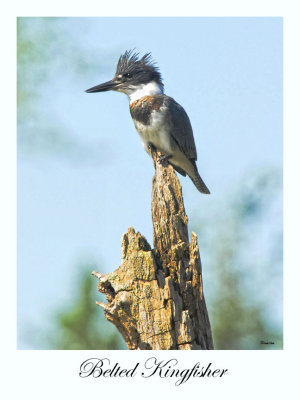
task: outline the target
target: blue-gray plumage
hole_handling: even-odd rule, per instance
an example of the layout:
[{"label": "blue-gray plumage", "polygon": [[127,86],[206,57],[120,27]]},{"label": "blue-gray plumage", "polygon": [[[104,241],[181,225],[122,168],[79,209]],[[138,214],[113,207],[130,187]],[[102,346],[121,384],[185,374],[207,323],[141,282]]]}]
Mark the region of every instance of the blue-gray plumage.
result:
[{"label": "blue-gray plumage", "polygon": [[89,89],[85,92],[91,93],[112,90],[125,93],[129,97],[130,103],[130,112],[135,126],[143,143],[145,150],[149,153],[149,145],[152,145],[164,154],[176,170],[176,171],[185,176],[188,175],[200,192],[208,194],[210,193],[208,189],[199,174],[196,165],[197,155],[192,128],[189,118],[184,109],[172,98],[164,94],[164,87],[160,73],[153,62],[149,53],[139,59],[139,55],[130,51],[126,51],[120,58],[117,67],[116,74],[112,80]]}]

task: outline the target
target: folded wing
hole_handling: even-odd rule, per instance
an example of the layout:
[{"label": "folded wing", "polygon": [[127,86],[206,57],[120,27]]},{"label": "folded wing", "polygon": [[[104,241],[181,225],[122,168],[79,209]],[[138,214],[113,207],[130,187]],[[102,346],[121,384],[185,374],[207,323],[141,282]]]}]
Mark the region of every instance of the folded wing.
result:
[{"label": "folded wing", "polygon": [[195,143],[193,133],[192,127],[188,116],[183,107],[178,104],[174,99],[170,97],[166,97],[165,102],[167,113],[166,117],[169,119],[169,123],[171,127],[170,133],[177,144],[183,153],[191,160],[197,160],[197,155]]}]

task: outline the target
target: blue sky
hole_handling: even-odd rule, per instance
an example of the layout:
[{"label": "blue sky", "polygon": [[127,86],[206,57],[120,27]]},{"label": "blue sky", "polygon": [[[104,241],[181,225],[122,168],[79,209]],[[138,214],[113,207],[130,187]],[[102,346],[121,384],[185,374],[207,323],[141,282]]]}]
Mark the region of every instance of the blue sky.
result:
[{"label": "blue sky", "polygon": [[[68,18],[61,22],[72,38],[99,62],[99,70],[74,76],[72,67],[58,69],[41,88],[38,120],[53,121],[62,126],[74,140],[84,144],[86,148],[66,158],[59,153],[28,155],[19,147],[18,174],[18,313],[20,325],[30,321],[40,326],[46,323],[48,314],[61,303],[71,301],[74,280],[81,262],[90,262],[92,270],[96,264],[101,273],[116,269],[121,261],[120,244],[122,235],[131,225],[152,242],[150,199],[153,170],[152,161],[144,151],[129,114],[128,100],[125,95],[117,93],[86,94],[84,90],[113,76],[119,55],[127,49],[135,48],[142,53],[150,51],[159,66],[164,79],[165,91],[184,107],[191,119],[198,153],[198,170],[211,191],[211,196],[200,195],[189,179],[180,176],[187,214],[205,213],[222,207],[223,199],[233,191],[245,177],[265,168],[282,167],[282,21],[277,18]],[[56,56],[58,60],[64,57],[58,44]],[[18,347],[27,347],[20,335]]]}]

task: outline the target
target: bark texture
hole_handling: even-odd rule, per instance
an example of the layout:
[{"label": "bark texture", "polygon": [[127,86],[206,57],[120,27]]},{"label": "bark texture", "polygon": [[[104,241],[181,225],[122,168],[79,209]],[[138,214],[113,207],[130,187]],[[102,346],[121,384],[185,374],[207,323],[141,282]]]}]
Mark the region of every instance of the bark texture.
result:
[{"label": "bark texture", "polygon": [[98,290],[106,294],[107,304],[97,302],[104,310],[106,318],[116,326],[123,336],[129,349],[152,350],[180,350],[213,349],[213,343],[209,319],[203,293],[202,269],[196,234],[192,233],[190,243],[188,236],[188,220],[184,207],[181,186],[172,166],[167,163],[159,161],[160,154],[151,149],[155,172],[152,185],[153,250],[143,235],[131,228],[122,236],[122,265],[115,271],[108,274],[93,273],[99,280]]}]

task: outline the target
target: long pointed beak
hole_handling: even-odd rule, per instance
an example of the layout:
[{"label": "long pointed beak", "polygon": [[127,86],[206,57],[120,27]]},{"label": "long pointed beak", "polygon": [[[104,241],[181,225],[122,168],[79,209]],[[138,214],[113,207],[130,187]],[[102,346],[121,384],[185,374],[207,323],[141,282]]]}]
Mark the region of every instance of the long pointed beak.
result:
[{"label": "long pointed beak", "polygon": [[112,80],[109,81],[96,86],[92,87],[91,88],[86,90],[85,92],[90,93],[103,92],[105,91],[114,90],[119,84]]}]

